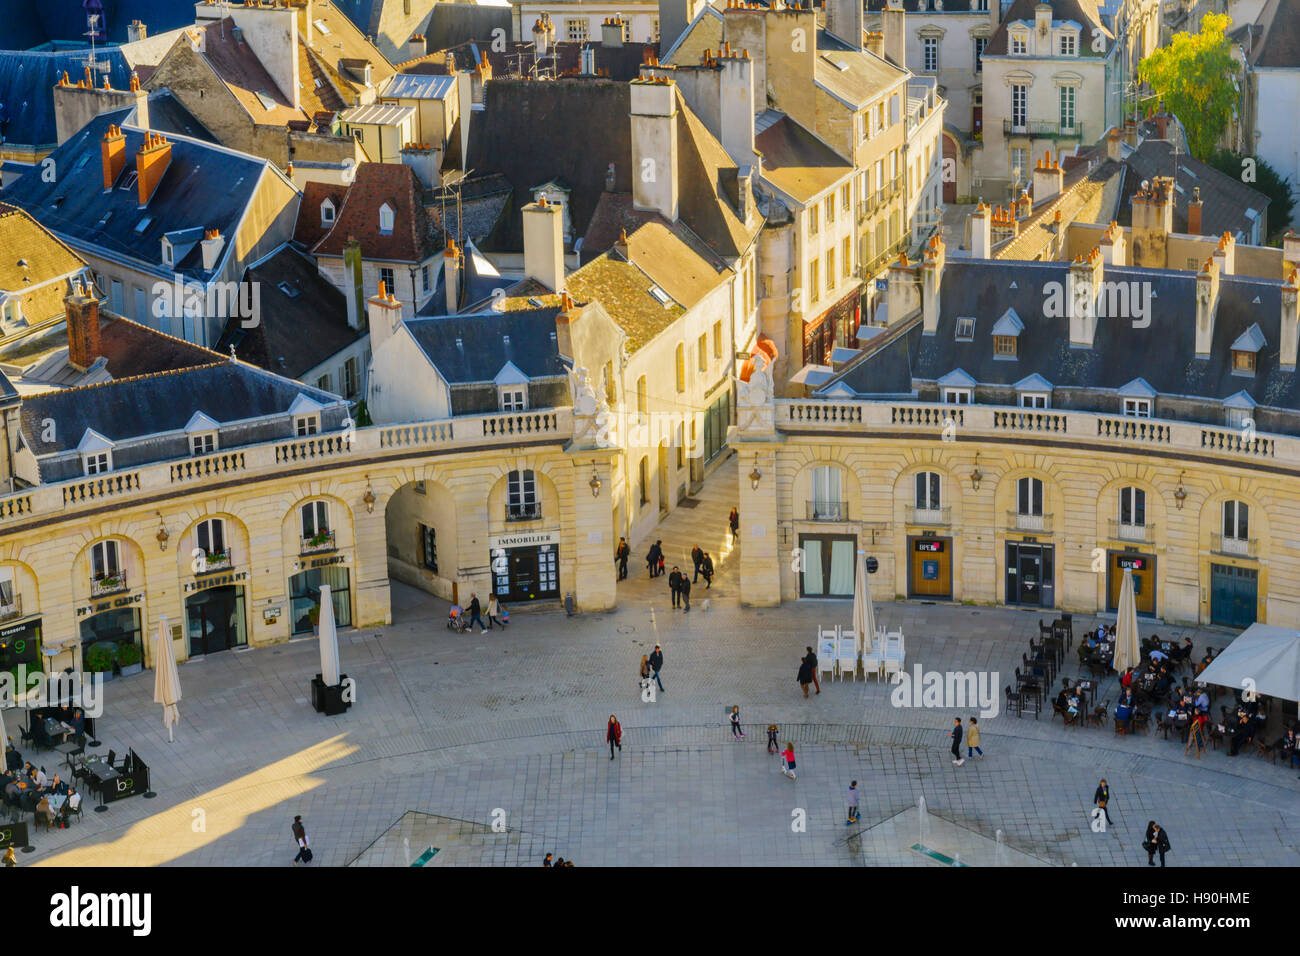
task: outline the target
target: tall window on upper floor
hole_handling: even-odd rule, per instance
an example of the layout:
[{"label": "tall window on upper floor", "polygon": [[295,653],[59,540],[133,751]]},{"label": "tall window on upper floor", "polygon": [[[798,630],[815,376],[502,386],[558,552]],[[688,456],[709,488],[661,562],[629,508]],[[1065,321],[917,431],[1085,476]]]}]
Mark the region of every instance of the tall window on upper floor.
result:
[{"label": "tall window on upper floor", "polygon": [[1010,51],[1012,55],[1023,55],[1027,53],[1027,37],[1021,34],[1013,34],[1010,39]]},{"label": "tall window on upper floor", "polygon": [[220,557],[225,554],[227,547],[224,525],[224,520],[220,518],[209,518],[196,525],[195,538],[196,547],[203,551],[205,555],[212,557]]},{"label": "tall window on upper floor", "polygon": [[648,485],[649,481],[648,466],[648,458],[644,456],[640,459],[638,467],[638,481],[639,505],[644,506],[649,502],[648,493]]},{"label": "tall window on upper floor", "polygon": [[638,378],[636,386],[636,391],[638,422],[643,422],[647,413],[647,381],[644,375]]},{"label": "tall window on upper floor", "polygon": [[1062,33],[1059,38],[1059,55],[1072,57],[1077,55],[1077,46],[1078,38],[1072,33]]},{"label": "tall window on upper floor", "polygon": [[328,534],[330,530],[328,501],[313,501],[301,506],[300,513],[302,536],[305,540]]},{"label": "tall window on upper floor", "polygon": [[1121,526],[1140,527],[1145,527],[1145,492],[1141,489],[1134,487],[1121,488],[1119,500],[1119,518]]},{"label": "tall window on upper floor", "polygon": [[392,234],[394,227],[394,209],[386,203],[379,208],[379,232],[383,235]]},{"label": "tall window on upper floor", "polygon": [[96,581],[119,576],[121,567],[118,541],[112,540],[107,540],[96,543],[91,549],[92,576]]},{"label": "tall window on upper floor", "polygon": [[976,37],[974,40],[974,71],[978,73],[982,71],[982,59],[983,53],[988,43],[988,37]]},{"label": "tall window on upper floor", "polygon": [[937,72],[939,67],[939,39],[935,37],[922,37],[922,72]]},{"label": "tall window on upper floor", "polygon": [[540,517],[540,503],[538,499],[535,472],[531,470],[516,470],[510,472],[507,479],[507,518],[512,520],[529,519]]},{"label": "tall window on upper floor", "polygon": [[1043,484],[1041,480],[1033,477],[1022,477],[1017,481],[1018,507],[1017,514],[1027,516],[1041,516],[1043,512]]},{"label": "tall window on upper floor", "polygon": [[1223,538],[1235,540],[1249,540],[1249,507],[1245,502],[1231,500],[1224,502],[1222,507],[1223,519]]},{"label": "tall window on upper floor", "polygon": [[815,467],[811,472],[812,495],[808,518],[814,520],[847,520],[846,504],[843,500],[840,469],[833,465]]},{"label": "tall window on upper floor", "polygon": [[1011,86],[1011,120],[1013,129],[1023,129],[1027,122],[1027,86],[1020,84]]},{"label": "tall window on upper floor", "polygon": [[938,473],[930,472],[920,472],[915,475],[915,508],[920,511],[938,511],[941,507],[941,477]]},{"label": "tall window on upper floor", "polygon": [[1062,130],[1074,130],[1076,115],[1076,108],[1077,88],[1070,86],[1064,86],[1059,88],[1060,108],[1060,125]]},{"label": "tall window on upper floor", "polygon": [[684,344],[679,343],[676,348],[675,359],[676,383],[676,390],[679,394],[686,391],[686,364]]}]

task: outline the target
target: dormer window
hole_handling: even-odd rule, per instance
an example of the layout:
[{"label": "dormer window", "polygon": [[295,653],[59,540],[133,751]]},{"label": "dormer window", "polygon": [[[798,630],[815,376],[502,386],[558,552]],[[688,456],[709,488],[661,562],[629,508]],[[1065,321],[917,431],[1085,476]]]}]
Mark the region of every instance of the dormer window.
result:
[{"label": "dormer window", "polygon": [[387,235],[392,234],[394,226],[394,209],[386,203],[379,208],[379,228],[380,234]]},{"label": "dormer window", "polygon": [[217,436],[216,432],[204,432],[206,433],[195,434],[190,436],[191,452],[192,456],[199,456],[212,453],[216,450],[217,444]]},{"label": "dormer window", "polygon": [[993,337],[994,349],[995,356],[1008,357],[1017,357],[1017,340],[1015,336],[1005,335],[998,335]]},{"label": "dormer window", "polygon": [[1017,337],[1024,328],[1024,324],[1014,309],[1008,309],[994,325],[992,331],[995,358],[1006,358],[1015,359],[1017,355]]},{"label": "dormer window", "polygon": [[975,317],[957,317],[954,335],[955,341],[968,342],[973,341],[975,325]]},{"label": "dormer window", "polygon": [[1053,387],[1043,376],[1036,373],[1019,381],[1015,385],[1018,395],[1020,407],[1045,409],[1050,407],[1050,397]]},{"label": "dormer window", "polygon": [[1242,350],[1232,350],[1232,369],[1234,373],[1254,374],[1256,366],[1256,356],[1254,352]]},{"label": "dormer window", "polygon": [[1027,36],[1023,34],[1012,34],[1010,38],[1011,55],[1025,55],[1027,52]]},{"label": "dormer window", "polygon": [[973,400],[973,390],[976,383],[974,378],[959,368],[941,377],[937,382],[943,404],[971,404]]},{"label": "dormer window", "polygon": [[331,200],[327,199],[321,203],[320,212],[321,210],[321,222],[324,227],[330,225],[335,221],[336,210]]},{"label": "dormer window", "polygon": [[1065,56],[1072,57],[1077,56],[1078,46],[1078,38],[1076,34],[1072,33],[1062,33],[1059,38],[1059,43],[1058,48],[1060,56]]},{"label": "dormer window", "polygon": [[293,424],[293,434],[298,437],[305,437],[319,433],[321,428],[321,404],[300,393],[291,405],[289,411]]},{"label": "dormer window", "polygon": [[499,391],[501,411],[506,412],[522,411],[526,409],[526,389],[518,386],[502,387]]},{"label": "dormer window", "polygon": [[173,249],[171,243],[168,239],[163,238],[161,242],[161,253],[163,265],[173,266]]},{"label": "dormer window", "polygon": [[1123,401],[1123,412],[1124,416],[1150,418],[1152,413],[1152,405],[1150,399],[1142,398],[1125,398]]},{"label": "dormer window", "polygon": [[1223,401],[1226,423],[1229,427],[1238,428],[1244,427],[1248,421],[1252,421],[1256,401],[1243,389]]},{"label": "dormer window", "polygon": [[1256,357],[1260,350],[1265,346],[1266,342],[1258,323],[1254,323],[1233,342],[1230,347],[1232,359],[1232,373],[1250,376],[1254,376],[1256,369]]},{"label": "dormer window", "polygon": [[103,474],[111,471],[113,466],[112,457],[113,443],[104,436],[92,429],[87,429],[77,447],[78,452],[82,458],[84,474],[88,476]]}]

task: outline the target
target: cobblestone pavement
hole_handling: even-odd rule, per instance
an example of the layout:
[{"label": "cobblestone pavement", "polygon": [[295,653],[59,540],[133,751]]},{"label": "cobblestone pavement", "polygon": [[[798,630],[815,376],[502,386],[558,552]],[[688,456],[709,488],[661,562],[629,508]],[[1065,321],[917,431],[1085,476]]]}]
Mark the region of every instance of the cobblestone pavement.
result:
[{"label": "cobblestone pavement", "polygon": [[[673,611],[664,584],[624,582],[618,611],[566,618],[561,610],[515,614],[508,630],[454,636],[444,628],[445,603],[395,584],[393,626],[345,633],[340,639],[343,670],[357,680],[358,700],[349,713],[332,719],[315,714],[308,703],[308,681],[320,667],[315,641],[218,654],[181,666],[183,721],[169,746],[148,673],[110,681],[100,739],[121,754],[131,745],[152,768],[157,799],[129,798],[64,830],[34,834],[37,850],[19,862],[65,865],[288,865],[294,851],[288,827],[294,813],[305,817],[319,864],[405,865],[429,846],[441,851],[426,864],[536,865],[548,850],[583,864],[701,864],[936,865],[909,848],[910,812],[923,796],[934,819],[933,842],[964,832],[963,860],[994,860],[989,843],[1001,829],[1009,861],[1145,866],[1139,844],[1147,819],[1158,818],[1172,836],[1171,865],[1300,864],[1296,773],[1253,756],[1208,752],[1198,761],[1158,734],[1118,738],[1108,729],[1068,729],[1048,719],[1001,714],[982,721],[985,758],[952,765],[945,736],[954,716],[975,711],[893,707],[888,683],[830,682],[805,701],[795,681],[798,660],[820,624],[848,623],[850,601],[802,602],[764,610],[740,608],[726,563],[705,609]],[[966,606],[881,603],[878,618],[908,635],[908,669],[997,671],[997,687],[1007,683],[1038,623],[1038,613]],[[637,688],[637,665],[657,639],[665,646],[664,694],[644,703]],[[798,781],[785,779],[763,745],[768,722],[777,722],[798,753]],[[1097,779],[1111,782],[1115,827],[1092,833],[1086,816]],[[863,814],[858,826],[844,826],[843,794],[850,779],[859,780]],[[625,726],[622,753],[611,762],[602,730],[613,712]],[[739,703],[747,737],[733,742],[723,714]],[[1189,630],[1197,648],[1227,644],[1226,632]],[[1180,637],[1185,631],[1145,622],[1142,629]],[[15,737],[20,715],[9,710],[5,720]],[[35,755],[52,772],[56,754]]]}]

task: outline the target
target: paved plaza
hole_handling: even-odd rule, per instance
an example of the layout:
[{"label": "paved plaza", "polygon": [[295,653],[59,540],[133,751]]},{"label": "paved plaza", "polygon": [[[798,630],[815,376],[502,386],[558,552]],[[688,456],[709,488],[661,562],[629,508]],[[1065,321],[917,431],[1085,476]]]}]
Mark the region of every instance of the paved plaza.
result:
[{"label": "paved plaza", "polygon": [[[1296,865],[1300,828],[1297,773],[1254,757],[1211,750],[1198,760],[1158,734],[1118,737],[1109,728],[1064,728],[1059,720],[1002,713],[982,721],[984,757],[953,767],[946,738],[955,710],[893,707],[888,684],[869,681],[822,683],[822,693],[803,700],[794,677],[818,624],[849,623],[850,601],[800,602],[773,609],[741,609],[731,566],[724,560],[712,590],[697,585],[690,614],[671,609],[665,578],[651,583],[636,558],[615,612],[566,617],[562,611],[516,611],[508,631],[454,635],[445,628],[445,603],[395,583],[393,626],[341,634],[342,670],[356,680],[358,701],[343,717],[318,716],[308,703],[308,681],[319,669],[317,645],[309,639],[265,649],[225,652],[180,666],[182,722],[169,745],[149,672],[109,682],[99,752],[134,748],[151,767],[157,799],[130,798],[62,830],[35,834],[36,853],[19,855],[22,864],[287,866],[295,850],[288,830],[293,814],[304,815],[319,865],[538,865],[547,851],[587,865],[944,865],[941,856],[979,865],[1146,865],[1139,845],[1147,819],[1158,818],[1171,835],[1170,865]],[[1037,628],[1039,613],[967,606],[879,603],[879,619],[907,634],[908,663],[930,670],[997,671],[1000,691]],[[636,667],[657,640],[665,645],[665,692],[652,703],[640,700]],[[797,750],[798,781],[787,780],[765,748],[765,726],[772,721]],[[1091,833],[1087,813],[1101,776],[1110,780],[1114,827]],[[1143,623],[1143,630],[1221,647],[1232,635]],[[687,541],[693,512],[714,521],[715,502],[676,512],[664,540]],[[850,779],[860,781],[861,820],[845,827],[844,793]],[[623,750],[613,762],[603,741],[610,713],[624,724]],[[733,742],[723,714],[739,704],[747,737]],[[52,773],[57,754],[35,754]],[[928,805],[924,828],[916,808],[922,796]],[[1113,677],[1098,699],[1117,697]],[[19,714],[4,715],[15,738]]]}]

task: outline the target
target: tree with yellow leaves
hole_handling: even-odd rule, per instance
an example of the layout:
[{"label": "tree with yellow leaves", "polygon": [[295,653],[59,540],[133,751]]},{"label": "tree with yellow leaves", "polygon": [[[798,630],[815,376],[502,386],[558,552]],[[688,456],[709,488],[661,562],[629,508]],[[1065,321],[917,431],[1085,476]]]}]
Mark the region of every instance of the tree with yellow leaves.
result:
[{"label": "tree with yellow leaves", "polygon": [[1231,23],[1229,15],[1207,14],[1202,18],[1199,33],[1177,32],[1169,44],[1157,49],[1139,64],[1139,76],[1162,98],[1167,110],[1178,118],[1185,128],[1191,153],[1197,159],[1208,160],[1233,117],[1239,93],[1234,83],[1239,68],[1231,55],[1229,42],[1225,34]]}]

